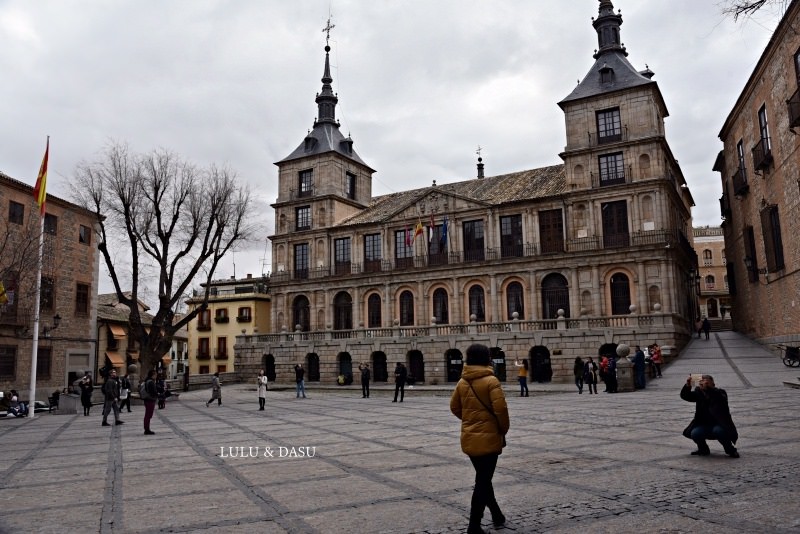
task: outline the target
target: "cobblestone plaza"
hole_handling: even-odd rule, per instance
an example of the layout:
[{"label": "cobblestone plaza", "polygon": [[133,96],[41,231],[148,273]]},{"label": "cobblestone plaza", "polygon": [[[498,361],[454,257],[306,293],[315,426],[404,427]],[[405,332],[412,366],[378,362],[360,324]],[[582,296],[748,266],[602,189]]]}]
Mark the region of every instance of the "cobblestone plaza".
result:
[{"label": "cobblestone plaza", "polygon": [[[0,502],[0,532],[165,532],[452,533],[465,531],[474,470],[459,448],[459,423],[449,412],[448,386],[407,389],[405,403],[393,403],[387,386],[376,386],[370,399],[361,399],[360,389],[309,389],[309,399],[297,399],[289,386],[268,391],[266,412],[259,412],[254,385],[230,384],[223,387],[223,406],[205,406],[208,391],[190,391],[155,414],[152,427],[156,436],[142,435],[142,405],[123,415],[124,426],[100,427],[100,406],[94,406],[92,416],[37,414],[36,419],[0,419]],[[492,530],[487,513],[483,526],[493,532],[797,532],[800,528],[800,463],[797,416],[800,391],[782,386],[782,380],[796,380],[800,371],[783,367],[779,358],[734,332],[720,332],[709,341],[694,339],[670,366],[644,390],[631,393],[580,395],[572,384],[531,384],[532,397],[520,398],[512,385],[506,389],[511,416],[511,430],[495,476],[495,492],[508,520],[505,527]],[[681,435],[695,408],[678,397],[679,389],[690,372],[712,374],[729,395],[733,417],[739,428],[739,459],[728,458],[714,441],[710,458],[689,456],[695,445]]]}]

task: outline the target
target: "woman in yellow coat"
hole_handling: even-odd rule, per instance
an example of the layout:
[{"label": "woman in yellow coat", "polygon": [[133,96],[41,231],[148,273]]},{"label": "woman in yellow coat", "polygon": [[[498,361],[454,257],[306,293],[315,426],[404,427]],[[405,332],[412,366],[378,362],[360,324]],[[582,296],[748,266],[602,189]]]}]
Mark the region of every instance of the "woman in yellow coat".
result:
[{"label": "woman in yellow coat", "polygon": [[459,381],[451,398],[450,407],[452,413],[461,420],[461,447],[463,452],[468,455],[475,470],[475,484],[471,502],[468,534],[483,533],[481,522],[485,508],[489,507],[495,527],[505,524],[505,519],[495,498],[492,481],[498,458],[505,444],[505,437],[510,425],[507,405],[500,382],[493,374],[489,350],[485,345],[473,344],[466,350],[466,363]]}]

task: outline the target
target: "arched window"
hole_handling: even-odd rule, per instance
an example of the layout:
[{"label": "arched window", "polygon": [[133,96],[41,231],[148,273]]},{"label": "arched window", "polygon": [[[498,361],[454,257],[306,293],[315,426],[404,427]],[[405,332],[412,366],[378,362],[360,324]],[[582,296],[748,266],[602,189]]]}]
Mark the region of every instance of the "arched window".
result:
[{"label": "arched window", "polygon": [[437,324],[449,324],[448,294],[446,290],[442,288],[437,288],[433,294],[433,305],[434,315]]},{"label": "arched window", "polygon": [[293,321],[289,328],[290,332],[295,330],[299,324],[301,331],[306,332],[310,330],[310,306],[308,298],[302,295],[294,298],[292,309],[292,319]]},{"label": "arched window", "polygon": [[524,320],[524,307],[523,286],[518,282],[511,282],[506,289],[507,320],[512,320],[514,311],[518,313],[518,320]]},{"label": "arched window", "polygon": [[382,326],[382,321],[381,308],[382,302],[380,296],[377,294],[371,294],[368,299],[368,309],[367,313],[368,319],[368,328],[378,328]]},{"label": "arched window", "polygon": [[565,277],[557,273],[553,273],[546,276],[542,282],[542,317],[545,319],[554,319],[558,318],[557,310],[563,309],[566,317],[570,317],[569,294],[567,281]]},{"label": "arched window", "polygon": [[649,287],[648,291],[649,307],[649,311],[655,311],[655,304],[661,304],[660,288],[655,285]]},{"label": "arched window", "polygon": [[349,293],[345,292],[339,292],[334,299],[334,330],[349,330],[353,328],[352,321],[352,299]]},{"label": "arched window", "polygon": [[612,275],[610,284],[612,313],[614,315],[623,315],[630,314],[631,297],[629,280],[628,276],[622,273],[617,273]]},{"label": "arched window", "polygon": [[400,306],[400,326],[410,326],[414,325],[414,299],[413,294],[409,291],[403,291],[400,296],[399,302]]},{"label": "arched window", "polygon": [[703,256],[704,266],[708,266],[712,265],[713,259],[712,251],[706,248],[703,252]]},{"label": "arched window", "polygon": [[710,290],[715,288],[715,277],[712,275],[708,275],[705,277],[705,281],[706,289]]},{"label": "arched window", "polygon": [[482,287],[478,285],[473,285],[469,290],[469,311],[470,317],[475,314],[476,318],[476,321],[481,322],[485,321],[485,304],[484,291]]}]

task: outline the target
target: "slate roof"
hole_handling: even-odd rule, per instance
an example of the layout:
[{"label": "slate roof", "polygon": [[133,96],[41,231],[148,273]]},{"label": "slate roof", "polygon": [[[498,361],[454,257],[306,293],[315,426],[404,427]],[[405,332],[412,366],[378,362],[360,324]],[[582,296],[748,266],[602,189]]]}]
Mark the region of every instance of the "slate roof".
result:
[{"label": "slate roof", "polygon": [[342,221],[339,225],[351,225],[375,223],[381,223],[391,219],[395,214],[416,202],[426,195],[434,191],[440,194],[448,194],[491,206],[549,197],[566,192],[566,178],[563,164],[516,172],[497,176],[432,186],[374,197],[368,207],[361,212]]},{"label": "slate roof", "polygon": [[[622,51],[611,51],[603,54],[599,57],[584,78],[572,92],[558,104],[563,108],[563,104],[573,101],[629,88],[647,85],[658,85],[654,81],[637,71],[627,59]],[[601,83],[600,70],[605,67],[613,69],[613,81],[609,83]]]},{"label": "slate roof", "polygon": [[[280,163],[315,155],[323,154],[329,152],[335,152],[364,166],[371,169],[352,148],[348,149],[348,145],[352,146],[352,140],[344,137],[340,130],[338,125],[325,122],[318,122],[298,147],[288,156],[276,163]],[[313,138],[313,143],[307,143],[306,139]],[[306,144],[313,145],[306,151]]]}]

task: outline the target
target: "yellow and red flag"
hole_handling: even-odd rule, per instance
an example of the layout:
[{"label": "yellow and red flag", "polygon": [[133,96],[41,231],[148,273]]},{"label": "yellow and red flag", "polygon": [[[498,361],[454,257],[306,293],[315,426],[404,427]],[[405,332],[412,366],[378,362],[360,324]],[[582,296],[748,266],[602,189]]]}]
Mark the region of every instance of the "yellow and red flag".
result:
[{"label": "yellow and red flag", "polygon": [[48,136],[46,149],[34,189],[34,197],[40,209],[41,216],[44,216],[45,212],[46,192],[47,172],[49,153],[49,138]]},{"label": "yellow and red flag", "polygon": [[424,232],[424,228],[421,222],[421,220],[420,219],[415,227],[414,234],[412,238],[412,245],[415,240],[416,240],[417,236],[422,235]]}]

